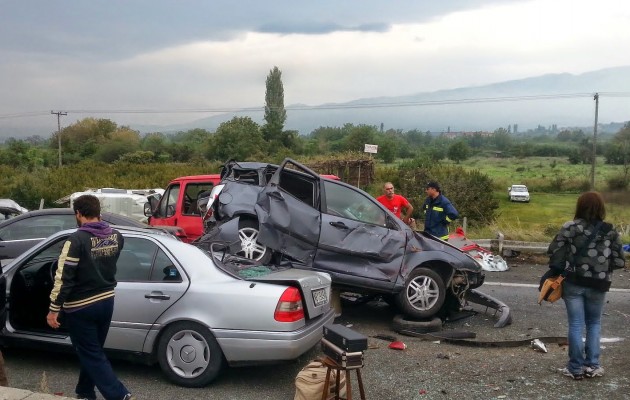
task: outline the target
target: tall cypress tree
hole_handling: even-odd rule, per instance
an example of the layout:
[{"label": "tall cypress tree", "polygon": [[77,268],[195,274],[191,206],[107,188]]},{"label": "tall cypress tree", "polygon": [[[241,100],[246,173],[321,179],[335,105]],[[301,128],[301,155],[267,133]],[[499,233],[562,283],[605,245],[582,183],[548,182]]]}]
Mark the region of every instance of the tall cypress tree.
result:
[{"label": "tall cypress tree", "polygon": [[283,145],[283,130],[286,119],[286,111],[284,107],[284,91],[281,77],[282,73],[276,65],[267,76],[266,83],[265,106],[265,114],[264,118],[266,123],[263,127],[263,137],[268,142]]}]

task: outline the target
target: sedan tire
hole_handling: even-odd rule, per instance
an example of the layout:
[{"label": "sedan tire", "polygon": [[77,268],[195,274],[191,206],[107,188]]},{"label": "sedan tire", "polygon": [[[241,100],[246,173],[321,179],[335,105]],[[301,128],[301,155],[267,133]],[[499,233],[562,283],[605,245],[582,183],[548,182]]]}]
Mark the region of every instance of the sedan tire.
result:
[{"label": "sedan tire", "polygon": [[158,359],[161,369],[172,382],[185,387],[204,387],[216,378],[224,365],[224,355],[218,343],[207,328],[192,322],[180,322],[168,327],[161,336],[158,347]]},{"label": "sedan tire", "polygon": [[402,313],[411,318],[418,319],[424,319],[432,317],[437,314],[443,305],[446,297],[446,292],[445,285],[441,276],[431,269],[425,268],[415,268],[409,275],[402,291],[397,294],[397,302]]}]

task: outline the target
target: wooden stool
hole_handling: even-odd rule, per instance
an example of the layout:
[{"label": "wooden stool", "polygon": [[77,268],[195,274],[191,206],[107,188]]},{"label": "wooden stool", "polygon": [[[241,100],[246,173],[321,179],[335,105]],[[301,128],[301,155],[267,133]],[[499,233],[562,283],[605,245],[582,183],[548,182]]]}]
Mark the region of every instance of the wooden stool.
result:
[{"label": "wooden stool", "polygon": [[[355,370],[359,387],[360,397],[361,400],[366,400],[361,373],[361,367],[355,367],[347,368],[340,365],[334,360],[328,356],[320,357],[320,360],[327,368],[325,384],[322,396],[322,400],[327,400],[327,395],[329,388],[331,370],[337,370],[336,377],[335,400],[352,400],[352,395],[350,375],[350,371]],[[340,375],[343,370],[345,372],[346,382],[346,398],[341,398],[339,393],[340,387]]]}]

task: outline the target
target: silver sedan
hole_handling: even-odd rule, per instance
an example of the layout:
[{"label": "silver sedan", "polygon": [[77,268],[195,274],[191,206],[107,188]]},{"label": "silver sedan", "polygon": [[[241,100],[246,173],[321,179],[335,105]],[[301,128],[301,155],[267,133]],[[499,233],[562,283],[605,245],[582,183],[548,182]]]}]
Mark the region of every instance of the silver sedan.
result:
[{"label": "silver sedan", "polygon": [[[138,228],[119,227],[126,241],[118,262],[115,310],[105,348],[109,350],[158,364],[170,380],[182,386],[201,387],[213,381],[225,365],[248,365],[295,359],[312,348],[321,339],[324,325],[333,321],[334,313],[330,306],[330,276],[324,273],[262,265],[230,256],[224,259],[178,240],[170,235]],[[4,268],[0,288],[6,283],[6,290],[0,291],[0,312],[5,299],[7,304],[5,321],[0,332],[0,340],[7,345],[41,344],[46,348],[57,347],[71,349],[70,339],[65,329],[52,330],[46,324],[50,293],[59,255],[64,242],[74,230],[67,230],[55,234],[20,256]]]}]

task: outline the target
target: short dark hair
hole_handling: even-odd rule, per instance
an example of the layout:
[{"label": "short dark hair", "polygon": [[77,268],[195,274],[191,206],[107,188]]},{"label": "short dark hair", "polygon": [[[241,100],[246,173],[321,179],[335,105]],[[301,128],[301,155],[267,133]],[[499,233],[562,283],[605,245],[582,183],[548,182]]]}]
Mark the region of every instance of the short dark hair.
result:
[{"label": "short dark hair", "polygon": [[89,218],[96,218],[100,217],[101,211],[100,201],[96,196],[92,195],[82,195],[73,201],[73,209],[76,213],[77,211],[81,213],[84,217]]},{"label": "short dark hair", "polygon": [[593,191],[586,192],[579,196],[576,204],[575,219],[583,219],[590,223],[604,220],[606,216],[605,204],[603,198],[600,193]]},{"label": "short dark hair", "polygon": [[426,188],[433,188],[439,192],[441,191],[439,183],[435,181],[431,181],[427,183]]}]

